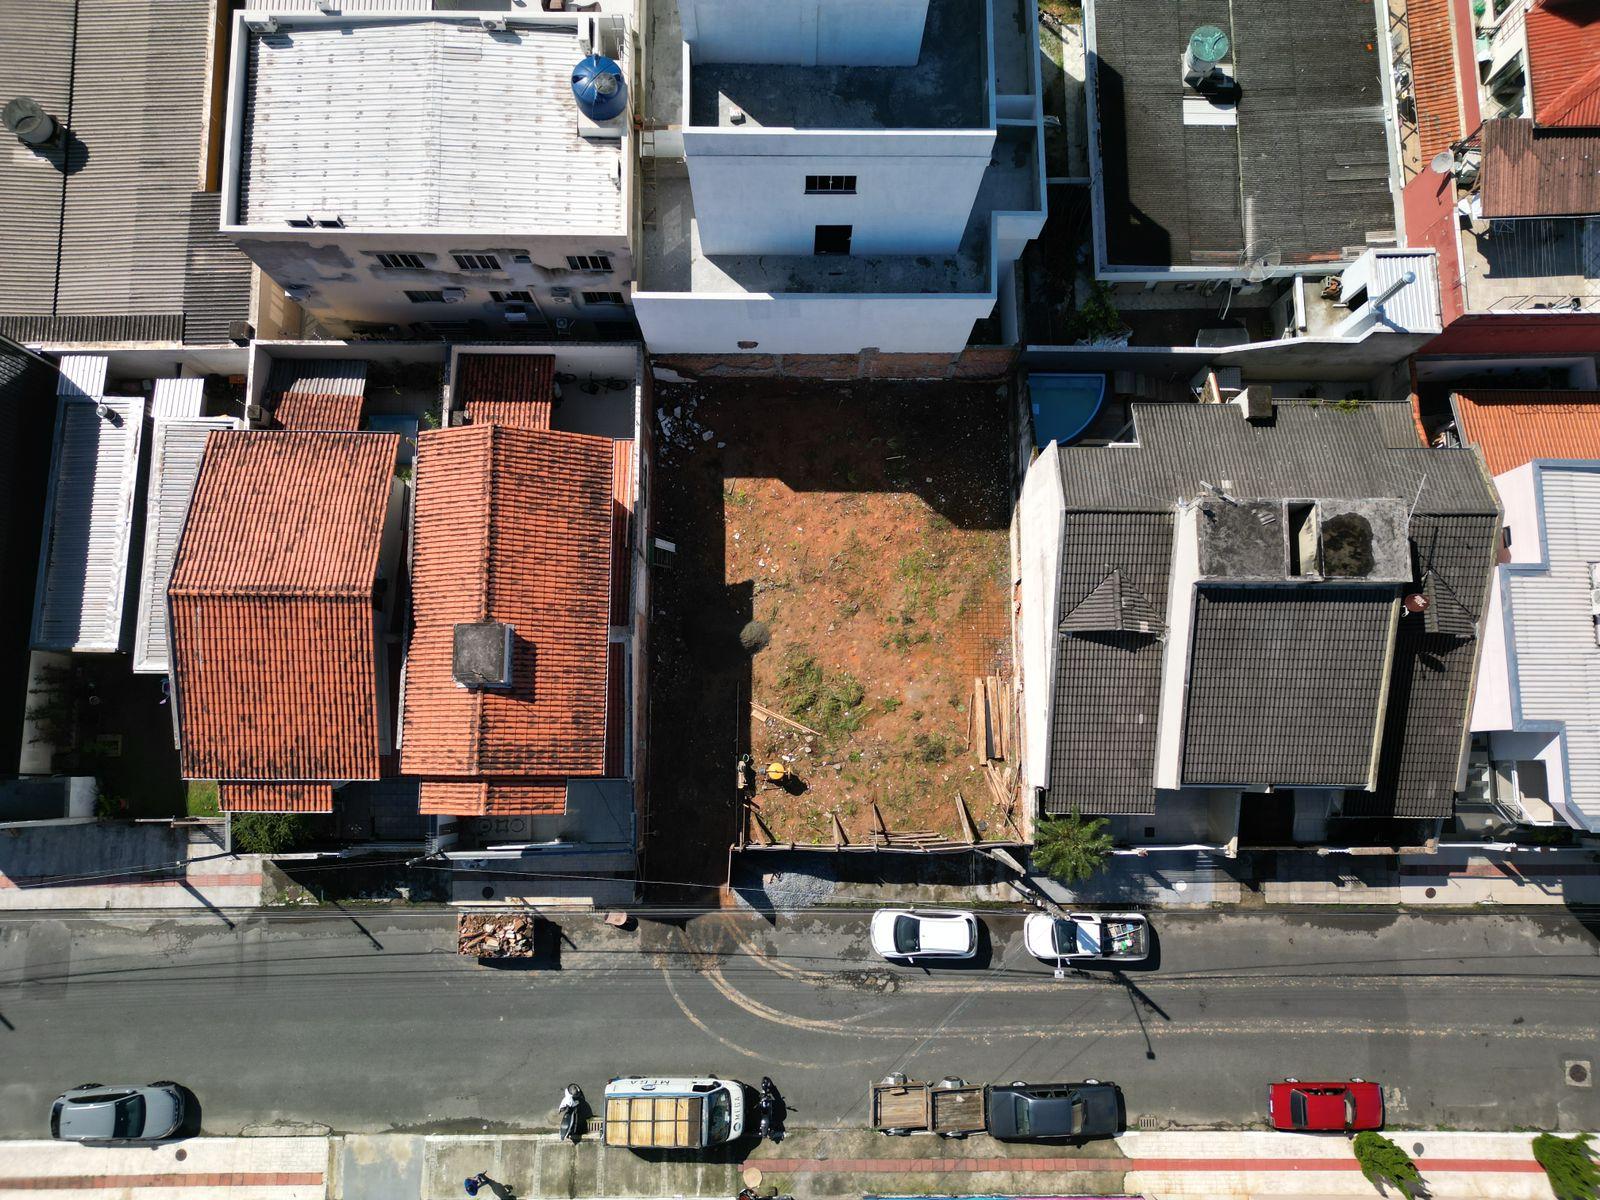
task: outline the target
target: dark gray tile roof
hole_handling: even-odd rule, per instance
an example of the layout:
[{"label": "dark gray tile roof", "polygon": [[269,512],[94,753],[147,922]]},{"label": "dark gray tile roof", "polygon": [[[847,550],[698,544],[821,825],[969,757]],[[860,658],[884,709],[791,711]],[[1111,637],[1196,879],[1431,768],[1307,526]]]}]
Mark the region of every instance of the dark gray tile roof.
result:
[{"label": "dark gray tile roof", "polygon": [[[1291,0],[1095,0],[1096,97],[1111,262],[1134,266],[1237,264],[1274,250],[1284,262],[1300,262],[1366,245],[1368,232],[1393,234],[1395,220],[1387,173],[1388,153],[1376,16],[1370,7],[1351,2],[1314,4]],[[1190,33],[1201,24],[1217,24],[1230,35],[1234,72],[1243,90],[1234,127],[1183,123],[1181,61]]]},{"label": "dark gray tile roof", "polygon": [[1060,632],[1123,632],[1156,633],[1161,631],[1162,625],[1155,604],[1135,586],[1126,581],[1121,569],[1114,569],[1090,593],[1067,613],[1060,625]]},{"label": "dark gray tile roof", "polygon": [[[1410,588],[1380,589],[1387,601],[1434,578],[1431,618],[1400,617],[1381,736],[1377,791],[1349,790],[1344,812],[1352,816],[1436,818],[1450,813],[1475,659],[1499,529],[1498,507],[1473,452],[1395,445],[1402,426],[1396,413],[1298,403],[1278,404],[1272,423],[1251,426],[1234,405],[1134,404],[1139,445],[1060,449],[1066,504],[1060,612],[1070,614],[1114,572],[1150,599],[1165,622],[1174,508],[1210,482],[1238,497],[1403,498],[1415,506],[1409,528],[1415,575]],[[1264,781],[1289,786],[1364,777],[1378,698],[1372,672],[1381,667],[1380,603],[1357,604],[1346,612],[1333,600],[1287,606],[1273,613],[1263,592],[1236,600],[1224,617],[1229,592],[1205,587],[1201,603],[1186,742],[1185,779],[1240,783],[1240,769],[1261,770]],[[1056,674],[1050,788],[1043,798],[1045,812],[1137,813],[1154,811],[1153,780],[1162,644],[1155,636],[1120,633],[1062,633]],[[1338,670],[1319,668],[1318,655],[1341,660]],[[1290,734],[1322,723],[1317,740]]]},{"label": "dark gray tile roof", "polygon": [[1493,513],[1496,508],[1481,465],[1472,449],[1396,448],[1388,445],[1386,425],[1367,404],[1349,412],[1326,404],[1278,401],[1271,423],[1247,423],[1237,406],[1150,402],[1131,404],[1139,446],[1060,447],[1068,508],[1166,512],[1176,500],[1193,498],[1207,481],[1238,497],[1403,498],[1424,513]]},{"label": "dark gray tile roof", "polygon": [[[1154,633],[1059,633],[1051,753],[1051,787],[1042,800],[1045,813],[1065,813],[1075,807],[1087,814],[1131,814],[1154,812],[1153,767],[1163,644]],[[1138,513],[1094,514],[1068,512],[1064,520],[1061,612],[1071,612],[1114,571],[1149,601],[1158,620],[1164,621],[1173,533],[1172,514]]]},{"label": "dark gray tile roof", "polygon": [[32,95],[72,132],[66,150],[34,154],[14,143],[0,158],[0,210],[8,215],[0,230],[0,328],[31,340],[182,340],[193,343],[225,341],[229,321],[248,317],[250,261],[218,232],[219,194],[200,190],[210,21],[205,0],[6,0],[4,37],[0,39],[0,96]]},{"label": "dark gray tile roof", "polygon": [[1341,787],[1366,785],[1378,726],[1390,626],[1395,617],[1395,588],[1312,585],[1277,587],[1200,587],[1197,591],[1184,736],[1182,782],[1191,786],[1284,785]]}]

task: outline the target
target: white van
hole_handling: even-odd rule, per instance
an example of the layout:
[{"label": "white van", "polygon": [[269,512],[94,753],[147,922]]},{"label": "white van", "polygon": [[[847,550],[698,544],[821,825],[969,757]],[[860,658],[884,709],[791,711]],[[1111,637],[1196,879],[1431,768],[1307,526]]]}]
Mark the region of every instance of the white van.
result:
[{"label": "white van", "polygon": [[745,1132],[745,1085],[737,1081],[714,1078],[653,1078],[633,1076],[613,1078],[606,1086],[603,1124],[605,1145],[618,1147],[687,1150],[702,1149],[736,1140]]}]

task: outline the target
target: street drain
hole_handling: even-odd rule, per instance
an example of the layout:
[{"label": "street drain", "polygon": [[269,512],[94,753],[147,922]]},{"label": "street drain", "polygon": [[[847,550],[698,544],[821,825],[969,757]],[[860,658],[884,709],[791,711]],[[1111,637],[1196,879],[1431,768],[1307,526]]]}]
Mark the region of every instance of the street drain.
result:
[{"label": "street drain", "polygon": [[1582,1088],[1588,1088],[1592,1086],[1592,1072],[1591,1063],[1586,1060],[1570,1060],[1565,1063],[1565,1082],[1570,1086]]},{"label": "street drain", "polygon": [[1138,1128],[1142,1131],[1153,1131],[1159,1128],[1158,1117],[1148,1114],[1142,1114],[1138,1119]]}]

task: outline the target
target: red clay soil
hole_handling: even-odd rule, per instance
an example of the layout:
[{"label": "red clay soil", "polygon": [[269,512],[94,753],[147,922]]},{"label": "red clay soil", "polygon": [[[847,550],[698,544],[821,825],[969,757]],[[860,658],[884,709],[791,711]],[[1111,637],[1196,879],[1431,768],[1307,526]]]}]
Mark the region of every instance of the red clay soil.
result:
[{"label": "red clay soil", "polygon": [[[677,543],[674,561],[655,572],[648,875],[684,878],[725,848],[741,828],[734,778],[737,755],[749,750],[759,766],[785,760],[803,785],[788,791],[764,785],[756,792],[755,807],[776,841],[832,844],[835,814],[852,842],[869,840],[875,802],[890,829],[963,837],[954,798],[961,794],[987,840],[1018,836],[1004,806],[993,802],[968,740],[974,675],[1008,674],[1009,403],[992,384],[805,384],[762,382],[663,386],[655,397],[661,426],[654,535]],[[818,731],[816,736],[751,717],[751,699]],[[752,656],[739,638],[751,620],[766,626],[771,643]]]}]

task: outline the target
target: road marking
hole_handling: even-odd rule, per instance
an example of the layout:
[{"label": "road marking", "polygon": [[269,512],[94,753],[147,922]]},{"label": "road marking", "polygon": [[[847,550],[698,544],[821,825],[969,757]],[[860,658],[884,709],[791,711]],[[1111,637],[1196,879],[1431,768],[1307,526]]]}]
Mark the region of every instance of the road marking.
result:
[{"label": "road marking", "polygon": [[[770,1174],[908,1173],[1091,1172],[1126,1174],[1174,1173],[1361,1172],[1353,1158],[1152,1158],[1002,1157],[992,1158],[767,1159],[754,1157],[744,1164]],[[1436,1159],[1423,1157],[1417,1164],[1428,1173],[1535,1174],[1543,1170],[1536,1161],[1509,1159]]]},{"label": "road marking", "polygon": [[716,1033],[690,1009],[679,993],[672,979],[671,969],[661,959],[661,955],[652,955],[660,968],[666,988],[685,1018],[708,1036],[731,1051],[746,1057],[778,1066],[794,1069],[808,1069],[823,1065],[816,1062],[796,1062],[779,1059],[767,1054],[750,1050]]}]

